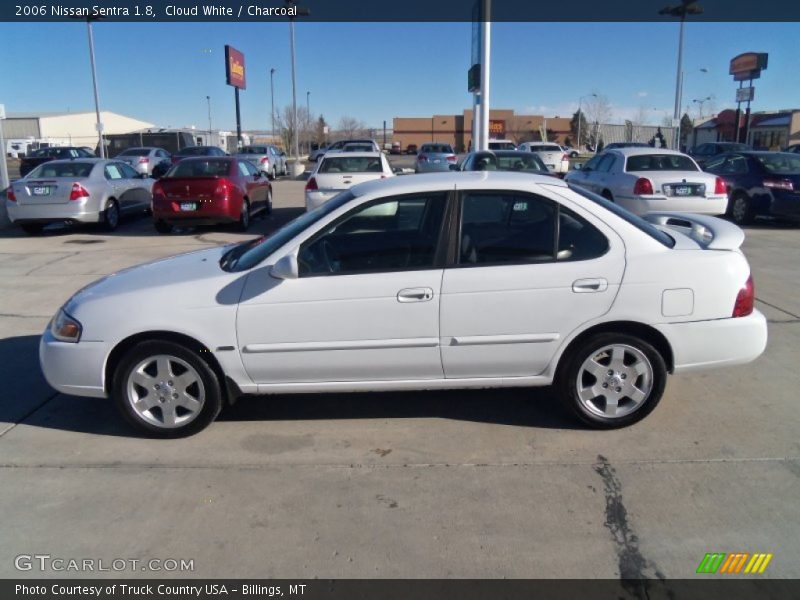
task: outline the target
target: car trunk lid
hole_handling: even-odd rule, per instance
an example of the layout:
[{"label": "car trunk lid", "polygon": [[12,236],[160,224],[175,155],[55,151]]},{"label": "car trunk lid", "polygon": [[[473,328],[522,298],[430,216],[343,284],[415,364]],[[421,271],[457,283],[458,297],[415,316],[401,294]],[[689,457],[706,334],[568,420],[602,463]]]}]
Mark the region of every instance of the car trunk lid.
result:
[{"label": "car trunk lid", "polygon": [[222,178],[215,176],[207,177],[164,178],[159,181],[160,186],[164,193],[167,199],[182,200],[209,199],[214,196]]},{"label": "car trunk lid", "polygon": [[314,175],[319,191],[327,191],[348,189],[350,187],[359,183],[376,179],[383,177],[384,175],[380,173],[368,172],[343,172],[341,173],[318,173]]},{"label": "car trunk lid", "polygon": [[78,184],[86,188],[86,179],[72,177],[66,178],[59,177],[17,181],[12,185],[19,205],[65,204],[69,202],[74,184]]}]

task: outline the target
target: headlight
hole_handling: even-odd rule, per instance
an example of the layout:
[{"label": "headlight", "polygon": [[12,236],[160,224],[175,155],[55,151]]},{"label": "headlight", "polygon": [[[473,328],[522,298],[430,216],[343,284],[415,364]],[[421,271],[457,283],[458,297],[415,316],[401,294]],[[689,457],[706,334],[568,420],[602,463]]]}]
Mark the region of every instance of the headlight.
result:
[{"label": "headlight", "polygon": [[82,332],[82,326],[78,321],[71,317],[61,308],[51,321],[50,330],[54,338],[60,341],[65,342],[78,343]]}]

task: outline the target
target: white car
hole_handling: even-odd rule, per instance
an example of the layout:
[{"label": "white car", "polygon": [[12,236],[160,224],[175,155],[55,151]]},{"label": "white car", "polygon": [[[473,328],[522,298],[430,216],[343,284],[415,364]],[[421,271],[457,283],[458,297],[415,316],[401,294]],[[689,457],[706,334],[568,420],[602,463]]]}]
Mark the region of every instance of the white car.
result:
[{"label": "white car", "polygon": [[385,156],[380,152],[359,152],[346,150],[326,153],[314,166],[305,186],[305,198],[306,210],[313,210],[342,191],[347,189],[356,184],[376,179],[391,177],[394,173]]},{"label": "white car", "polygon": [[719,215],[726,213],[728,201],[726,185],[722,179],[712,174],[703,172],[692,158],[675,150],[631,147],[605,151],[569,173],[565,180],[601,195],[638,215],[643,215],[652,211],[679,211],[698,214]]},{"label": "white car", "polygon": [[[41,338],[40,359],[48,383],[64,394],[112,399],[130,422],[153,436],[172,437],[196,432],[212,422],[224,404],[243,394],[339,392],[555,385],[562,401],[581,419],[598,428],[620,427],[637,421],[652,411],[664,392],[667,374],[750,362],[764,351],[767,340],[767,320],[754,306],[754,291],[748,263],[740,249],[745,234],[736,225],[713,217],[673,214],[652,215],[652,224],[595,195],[548,176],[502,172],[459,172],[395,178],[358,185],[289,223],[271,236],[160,260],[111,275],[80,290],[59,309]],[[689,413],[696,398],[673,397]]]},{"label": "white car", "polygon": [[488,139],[488,149],[493,151],[496,150],[517,150],[517,146],[512,142],[508,140],[498,139]]},{"label": "white car", "polygon": [[525,142],[519,145],[519,149],[523,151],[535,152],[542,160],[550,172],[557,174],[566,174],[569,170],[570,163],[568,154],[557,144],[550,142]]},{"label": "white car", "polygon": [[372,151],[378,152],[382,151],[376,141],[369,139],[353,139],[351,140],[341,140],[326,146],[321,147],[313,151],[309,155],[309,161],[313,163],[317,161],[328,152],[335,151],[342,151],[346,145],[353,143],[369,145],[372,147]]}]

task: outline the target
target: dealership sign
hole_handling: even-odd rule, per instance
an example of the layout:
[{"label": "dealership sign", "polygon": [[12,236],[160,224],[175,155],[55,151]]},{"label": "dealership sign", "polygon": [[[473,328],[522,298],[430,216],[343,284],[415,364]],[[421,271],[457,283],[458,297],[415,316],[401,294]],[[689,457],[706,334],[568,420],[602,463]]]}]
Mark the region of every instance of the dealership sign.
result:
[{"label": "dealership sign", "polygon": [[246,89],[245,64],[244,56],[242,53],[231,46],[225,44],[226,74],[226,83],[239,89]]},{"label": "dealership sign", "polygon": [[750,86],[751,87],[746,87],[740,88],[736,90],[736,103],[747,102],[751,102],[754,98],[754,87]]},{"label": "dealership sign", "polygon": [[505,120],[498,120],[492,119],[489,123],[489,131],[490,135],[495,136],[504,136],[506,131],[505,126]]},{"label": "dealership sign", "polygon": [[733,58],[730,62],[729,74],[733,75],[735,81],[740,81],[756,79],[760,77],[761,71],[767,68],[768,58],[768,53],[747,52],[739,55]]}]

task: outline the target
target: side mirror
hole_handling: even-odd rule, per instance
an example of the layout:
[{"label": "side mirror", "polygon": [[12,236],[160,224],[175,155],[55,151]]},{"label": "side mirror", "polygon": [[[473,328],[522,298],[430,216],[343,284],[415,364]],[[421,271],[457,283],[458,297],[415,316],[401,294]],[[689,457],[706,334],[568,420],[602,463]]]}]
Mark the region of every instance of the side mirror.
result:
[{"label": "side mirror", "polygon": [[450,165],[449,163],[449,170],[452,171],[458,171],[459,169],[459,165],[455,163],[451,163]]},{"label": "side mirror", "polygon": [[284,280],[293,279],[297,279],[299,275],[298,263],[297,258],[293,253],[288,255],[284,256],[273,265],[270,271],[270,275],[275,278]]}]

